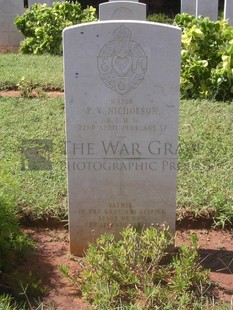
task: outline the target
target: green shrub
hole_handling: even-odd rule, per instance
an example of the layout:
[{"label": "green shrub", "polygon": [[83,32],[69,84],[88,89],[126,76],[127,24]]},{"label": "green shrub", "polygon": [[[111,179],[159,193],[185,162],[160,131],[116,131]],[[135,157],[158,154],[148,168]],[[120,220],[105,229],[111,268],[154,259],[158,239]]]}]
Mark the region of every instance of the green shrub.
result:
[{"label": "green shrub", "polygon": [[[138,233],[134,227],[128,227],[121,232],[121,239],[117,242],[112,234],[108,234],[102,235],[95,244],[90,244],[83,262],[83,269],[80,275],[80,284],[82,293],[85,298],[93,304],[96,309],[171,309],[191,309],[192,304],[199,301],[201,293],[207,291],[208,283],[208,272],[202,270],[198,262],[197,243],[197,239],[196,235],[190,235],[191,248],[184,246],[180,247],[180,252],[172,257],[167,254],[168,249],[174,242],[166,227],[158,228],[150,227]],[[77,285],[77,278],[70,276],[67,269],[63,266],[61,269],[64,275],[70,277]]]},{"label": "green shrub", "polygon": [[174,22],[174,19],[170,18],[170,17],[163,13],[157,13],[159,14],[153,13],[155,14],[152,14],[147,17],[147,21],[160,23],[171,24]]},{"label": "green shrub", "polygon": [[175,18],[175,25],[176,25],[182,28],[182,49],[181,53],[182,57],[181,70],[181,94],[183,98],[201,98],[223,100],[228,100],[233,98],[233,27],[229,25],[226,20],[216,21],[212,21],[208,18],[204,17],[195,18],[187,14],[178,14]]},{"label": "green shrub", "polygon": [[54,2],[50,8],[45,4],[34,4],[21,16],[16,17],[15,22],[17,27],[26,38],[21,43],[20,50],[24,53],[29,53],[40,54],[44,53],[57,54],[61,54],[62,50],[62,30],[66,27],[81,23],[94,21],[96,20],[95,9],[92,7],[82,10],[80,3],[58,2]]}]

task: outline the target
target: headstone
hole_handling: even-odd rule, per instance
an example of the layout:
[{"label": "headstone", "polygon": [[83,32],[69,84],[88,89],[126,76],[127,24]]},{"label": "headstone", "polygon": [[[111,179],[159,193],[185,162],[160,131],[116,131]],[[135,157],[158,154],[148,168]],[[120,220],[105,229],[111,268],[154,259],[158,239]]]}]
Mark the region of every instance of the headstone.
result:
[{"label": "headstone", "polygon": [[215,21],[218,19],[218,0],[197,0],[197,16],[201,16],[208,17],[212,20]]},{"label": "headstone", "polygon": [[224,19],[228,19],[229,24],[232,25],[233,25],[233,1],[231,0],[225,0],[224,7]]},{"label": "headstone", "polygon": [[109,2],[122,2],[120,1],[125,2],[127,1],[128,2],[139,2],[139,0],[109,0]]},{"label": "headstone", "polygon": [[115,21],[91,22],[64,29],[64,53],[67,153],[69,212],[70,242],[71,253],[81,256],[88,245],[105,232],[113,232],[117,237],[122,229],[130,224],[139,228],[165,223],[169,225],[171,232],[174,233],[175,227],[177,170],[177,154],[179,98],[180,58],[181,30],[173,26],[140,21]]},{"label": "headstone", "polygon": [[[28,0],[28,2],[29,6],[30,6],[37,3],[40,4],[47,4],[47,6],[52,6],[53,2],[57,1],[55,0]],[[58,1],[61,2],[61,0]]]},{"label": "headstone", "polygon": [[13,0],[0,0],[0,48],[16,48],[19,46],[20,42],[23,38],[22,34],[20,32],[16,27],[13,22],[16,16],[24,13],[24,4],[23,0],[19,1]]},{"label": "headstone", "polygon": [[103,3],[99,5],[99,19],[100,21],[109,20],[146,20],[146,5],[144,4],[131,1],[113,1],[110,3]]},{"label": "headstone", "polygon": [[196,16],[196,0],[181,0],[181,13],[186,13],[193,16]]}]

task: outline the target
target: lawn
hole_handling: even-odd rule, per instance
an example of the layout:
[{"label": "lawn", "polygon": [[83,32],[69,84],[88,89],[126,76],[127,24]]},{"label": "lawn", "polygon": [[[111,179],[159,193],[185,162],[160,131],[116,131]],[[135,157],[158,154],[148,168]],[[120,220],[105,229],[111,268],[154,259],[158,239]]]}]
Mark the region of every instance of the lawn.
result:
[{"label": "lawn", "polygon": [[224,224],[233,220],[233,198],[232,194],[233,184],[232,138],[233,134],[233,108],[232,104],[212,101],[199,101],[183,100],[181,102],[179,132],[179,158],[178,181],[178,207],[184,210],[191,211],[194,215],[213,216],[217,215],[216,223],[224,227]]},{"label": "lawn", "polygon": [[[35,219],[52,216],[58,216],[63,218],[66,213],[66,186],[65,153],[65,138],[63,98],[28,99],[24,98],[0,98],[0,120],[1,124],[0,133],[2,138],[1,143],[0,158],[3,166],[7,163],[8,170],[16,177],[19,182],[17,189],[15,192],[19,207],[23,215],[29,216]],[[52,170],[39,171],[27,169],[26,163],[27,159],[25,153],[22,149],[27,142],[33,140],[42,140],[42,142],[51,141],[52,145],[52,151],[50,155],[50,160],[52,164]]]},{"label": "lawn", "polygon": [[[19,180],[20,189],[17,195],[18,204],[22,213],[36,219],[43,217],[56,216],[63,218],[66,213],[66,185],[64,108],[63,98],[39,98],[35,99],[19,98],[0,98],[0,114],[2,145],[0,152],[2,160],[8,162],[11,172]],[[190,211],[194,216],[203,215],[209,216],[216,215],[218,223],[223,225],[233,219],[232,198],[233,178],[231,141],[232,137],[232,106],[227,103],[204,101],[181,101],[180,116],[180,137],[178,185],[178,206],[179,216],[183,216]],[[25,156],[20,147],[29,140],[39,140],[52,141],[51,161],[53,170],[44,171],[22,170],[25,160]]]},{"label": "lawn", "polygon": [[0,90],[8,89],[11,88],[15,89],[22,79],[23,77],[28,83],[35,84],[40,84],[43,88],[48,89],[57,89],[63,90],[63,59],[61,56],[41,55],[26,55],[15,53],[6,53],[0,55]]},{"label": "lawn", "polygon": [[[0,96],[0,134],[1,138],[0,157],[0,197],[8,197],[7,202],[16,201],[17,207],[22,220],[31,220],[35,221],[54,218],[67,223],[67,185],[65,155],[65,121],[64,100],[63,96],[55,97],[46,96],[45,90],[63,90],[63,80],[62,57],[24,55],[16,54],[0,54],[0,90],[19,89],[22,97],[13,97]],[[181,100],[180,109],[179,136],[179,153],[177,207],[177,219],[184,219],[188,216],[194,218],[214,218],[214,224],[224,227],[233,221],[233,197],[232,193],[233,185],[232,139],[233,129],[233,105],[229,102],[222,102],[202,100]],[[45,236],[48,243],[42,238],[37,255],[31,258],[42,264],[38,268],[39,273],[43,271],[42,265],[46,266],[47,281],[50,281],[52,265],[44,265],[44,261],[54,261],[54,269],[57,269],[58,260],[53,257],[59,257],[60,267],[63,262],[61,253],[68,257],[64,244],[55,231],[50,230],[49,225],[46,231],[51,236]],[[188,262],[188,266],[177,262],[177,266],[180,271],[181,284],[185,283],[184,271],[193,273],[195,265],[191,259],[193,256],[192,252],[186,252],[187,259],[183,259],[184,264]],[[213,300],[210,305],[208,300],[201,297],[196,304],[196,308],[211,309]],[[27,292],[30,297],[30,286],[41,282],[28,283],[32,275],[30,270],[28,278],[24,275],[26,288],[24,293],[28,302]],[[181,304],[188,296],[181,291],[181,298],[177,299],[178,294],[174,290],[175,298],[170,301]],[[0,291],[0,307],[13,301],[9,296],[1,295]],[[213,305],[215,309],[228,309],[230,304],[220,301]],[[158,283],[153,292],[158,292],[159,302],[163,293]],[[42,89],[35,98],[28,97],[32,95],[32,89]],[[166,290],[163,291],[164,304],[169,303]],[[101,295],[105,299],[107,290],[101,288]],[[18,248],[23,242],[22,235],[20,235]],[[93,254],[93,258],[98,263],[103,260],[96,260],[97,254]],[[12,277],[14,282],[19,283],[17,276]],[[90,284],[92,279],[85,279],[84,283]],[[5,222],[11,229],[9,217]],[[33,265],[37,266],[33,260],[32,264],[25,262],[29,267]],[[56,239],[57,244],[54,245],[51,235]],[[202,294],[202,281],[198,292]],[[92,284],[95,289],[96,278]],[[138,264],[142,272],[142,263]],[[67,291],[66,285],[64,289],[66,295]],[[91,286],[90,294],[94,292]],[[157,255],[158,251],[151,251]],[[100,269],[97,265],[98,275]],[[73,283],[72,290],[76,288]],[[41,290],[38,286],[37,293]],[[130,247],[127,241],[127,249]],[[124,295],[126,290],[124,285]],[[65,302],[67,306],[67,296]],[[136,253],[134,250],[129,252]]]},{"label": "lawn", "polygon": [[[7,167],[7,171],[17,179],[18,186],[15,192],[19,208],[22,216],[28,216],[33,219],[52,217],[65,218],[67,213],[66,188],[64,104],[64,99],[44,97],[31,99],[27,98],[0,97],[1,146],[0,153],[1,166]],[[233,185],[232,152],[231,144],[232,140],[233,106],[228,102],[182,100],[180,108],[179,141],[180,146],[179,151],[178,194],[177,193],[178,218],[185,217],[188,213],[195,216],[215,217],[216,223],[223,226],[233,220],[233,212],[232,193]],[[23,75],[27,81],[41,86],[50,84],[62,89],[62,57],[24,55],[16,54],[1,54],[0,63],[3,69],[0,73],[0,85],[6,87],[16,85]],[[51,147],[50,154],[51,170],[43,171],[29,170],[25,166],[25,153],[22,149],[30,140],[39,141],[43,144],[48,142]]]}]

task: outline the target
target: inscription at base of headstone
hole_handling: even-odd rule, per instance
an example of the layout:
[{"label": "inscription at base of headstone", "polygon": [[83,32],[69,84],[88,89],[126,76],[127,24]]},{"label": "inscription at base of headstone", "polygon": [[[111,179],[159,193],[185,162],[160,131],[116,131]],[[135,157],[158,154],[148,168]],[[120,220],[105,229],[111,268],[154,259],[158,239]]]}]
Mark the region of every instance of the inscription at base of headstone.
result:
[{"label": "inscription at base of headstone", "polygon": [[175,226],[177,169],[180,60],[181,30],[176,27],[160,24],[138,21],[114,20],[79,25],[67,28],[63,31],[65,82],[67,152],[70,246],[72,254],[82,255],[88,245],[105,232],[112,232],[117,237],[122,229],[130,224],[138,228],[146,228],[152,224],[157,225],[167,224],[173,234]]}]

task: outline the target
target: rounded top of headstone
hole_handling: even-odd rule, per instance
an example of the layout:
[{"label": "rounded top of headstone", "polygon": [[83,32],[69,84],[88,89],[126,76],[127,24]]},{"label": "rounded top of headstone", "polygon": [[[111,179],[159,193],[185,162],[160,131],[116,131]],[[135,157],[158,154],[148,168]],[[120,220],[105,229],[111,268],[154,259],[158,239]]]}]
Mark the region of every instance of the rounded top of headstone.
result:
[{"label": "rounded top of headstone", "polygon": [[126,2],[139,2],[139,0],[109,0],[109,2],[123,1]]}]

